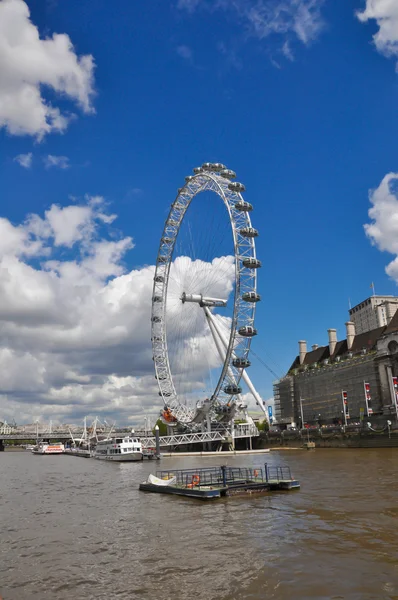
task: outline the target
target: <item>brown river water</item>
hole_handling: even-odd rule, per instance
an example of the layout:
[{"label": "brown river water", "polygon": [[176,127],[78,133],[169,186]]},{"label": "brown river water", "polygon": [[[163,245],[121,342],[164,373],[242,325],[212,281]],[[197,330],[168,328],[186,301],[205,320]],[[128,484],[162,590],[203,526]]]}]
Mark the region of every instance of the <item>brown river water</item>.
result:
[{"label": "brown river water", "polygon": [[202,600],[264,600],[339,599],[362,600],[398,599],[398,449],[318,449],[314,451],[285,451],[253,456],[228,457],[225,462],[232,465],[288,464],[301,483],[301,491],[205,502],[140,492],[137,485],[158,468],[166,469],[219,465],[219,458],[165,458],[158,462],[121,464],[64,456],[35,456],[27,452],[0,452],[0,594],[4,600],[66,600],[72,598],[87,600]]}]

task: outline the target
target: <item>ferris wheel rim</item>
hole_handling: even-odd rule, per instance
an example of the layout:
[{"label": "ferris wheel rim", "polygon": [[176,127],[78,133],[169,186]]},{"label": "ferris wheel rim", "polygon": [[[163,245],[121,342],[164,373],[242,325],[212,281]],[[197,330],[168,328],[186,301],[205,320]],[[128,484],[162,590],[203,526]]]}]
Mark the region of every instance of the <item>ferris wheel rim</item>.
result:
[{"label": "ferris wheel rim", "polygon": [[[187,211],[195,197],[203,191],[213,191],[220,197],[227,209],[234,247],[234,289],[233,312],[227,350],[221,372],[210,401],[213,407],[217,404],[226,404],[224,383],[232,378],[238,385],[242,374],[242,369],[235,369],[232,364],[232,357],[238,346],[242,359],[247,359],[253,334],[245,336],[238,332],[238,326],[244,324],[244,328],[255,332],[254,321],[256,303],[243,300],[244,290],[248,291],[257,297],[256,288],[257,279],[256,268],[245,269],[241,263],[245,258],[256,261],[255,236],[256,231],[252,227],[249,213],[252,207],[242,199],[241,192],[245,189],[243,185],[236,182],[231,183],[230,178],[222,177],[217,171],[198,169],[195,175],[186,177],[186,183],[178,192],[167,217],[159,245],[154,278],[152,301],[152,342],[154,366],[159,388],[159,393],[172,418],[184,423],[191,423],[195,415],[195,409],[181,404],[176,390],[170,365],[167,340],[166,309],[170,270],[173,261],[176,242]],[[237,209],[238,204],[247,205],[251,208]]]}]

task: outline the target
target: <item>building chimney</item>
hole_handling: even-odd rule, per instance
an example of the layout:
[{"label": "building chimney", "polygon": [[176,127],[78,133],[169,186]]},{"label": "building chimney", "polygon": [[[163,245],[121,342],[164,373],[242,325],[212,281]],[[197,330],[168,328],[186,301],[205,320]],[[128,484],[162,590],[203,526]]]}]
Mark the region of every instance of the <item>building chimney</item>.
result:
[{"label": "building chimney", "polygon": [[299,355],[300,365],[302,365],[304,361],[307,351],[307,345],[306,341],[302,340],[301,340],[298,342],[299,346]]},{"label": "building chimney", "polygon": [[317,349],[318,349],[319,345],[318,347],[318,344],[313,344],[312,347],[312,351],[313,351]]},{"label": "building chimney", "polygon": [[329,343],[329,348],[330,356],[332,356],[335,350],[335,349],[337,342],[337,330],[335,329],[328,329]]},{"label": "building chimney", "polygon": [[348,350],[351,350],[355,336],[355,325],[353,322],[349,321],[345,323],[346,328],[347,342],[347,346]]}]

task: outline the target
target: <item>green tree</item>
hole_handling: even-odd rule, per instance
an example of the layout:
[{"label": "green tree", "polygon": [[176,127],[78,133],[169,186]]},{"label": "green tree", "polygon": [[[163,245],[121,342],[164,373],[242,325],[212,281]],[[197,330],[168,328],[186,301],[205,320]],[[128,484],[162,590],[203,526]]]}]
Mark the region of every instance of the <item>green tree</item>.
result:
[{"label": "green tree", "polygon": [[261,422],[257,422],[256,425],[259,431],[268,431],[269,429],[269,423],[267,419],[265,417],[264,420]]},{"label": "green tree", "polygon": [[[167,434],[167,425],[160,419],[158,419],[155,425],[156,427],[156,424],[159,428],[159,432],[160,436],[166,436]],[[153,430],[153,435],[155,432],[155,430]]]}]

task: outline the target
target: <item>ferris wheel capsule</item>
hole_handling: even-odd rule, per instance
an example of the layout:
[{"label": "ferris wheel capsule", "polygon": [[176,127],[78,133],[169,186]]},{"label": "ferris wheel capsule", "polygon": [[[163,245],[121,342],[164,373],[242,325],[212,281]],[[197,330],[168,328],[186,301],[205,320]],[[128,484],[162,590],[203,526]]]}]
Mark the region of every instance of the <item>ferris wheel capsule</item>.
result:
[{"label": "ferris wheel capsule", "polygon": [[228,385],[224,388],[224,392],[229,395],[238,395],[242,393],[242,389],[240,386],[231,384],[232,385]]},{"label": "ferris wheel capsule", "polygon": [[220,174],[221,176],[222,177],[226,179],[233,179],[236,177],[236,173],[233,170],[224,168],[226,169],[221,170]]},{"label": "ferris wheel capsule", "polygon": [[246,358],[234,358],[232,362],[233,366],[239,369],[246,369],[250,367],[251,365],[251,361]]},{"label": "ferris wheel capsule", "polygon": [[254,327],[250,326],[244,326],[240,328],[239,328],[238,332],[240,336],[247,337],[252,337],[256,335],[257,335],[257,331]]},{"label": "ferris wheel capsule", "polygon": [[201,167],[195,167],[193,170],[194,173],[197,174],[201,173],[203,172],[203,168]]},{"label": "ferris wheel capsule", "polygon": [[248,202],[244,201],[240,201],[235,204],[235,209],[239,211],[245,212],[249,212],[253,210],[253,205]]},{"label": "ferris wheel capsule", "polygon": [[258,236],[259,235],[257,230],[255,228],[251,227],[245,227],[247,228],[243,228],[239,231],[242,236],[248,238],[254,238]]},{"label": "ferris wheel capsule", "polygon": [[262,265],[260,260],[256,258],[251,257],[249,258],[244,258],[242,261],[242,265],[247,268],[252,269],[262,268],[261,267]]},{"label": "ferris wheel capsule", "polygon": [[261,299],[260,295],[258,293],[254,292],[247,292],[242,295],[242,299],[247,302],[259,302]]},{"label": "ferris wheel capsule", "polygon": [[228,185],[228,189],[229,189],[234,192],[239,193],[245,192],[246,191],[246,187],[242,183],[238,182],[230,182]]}]

